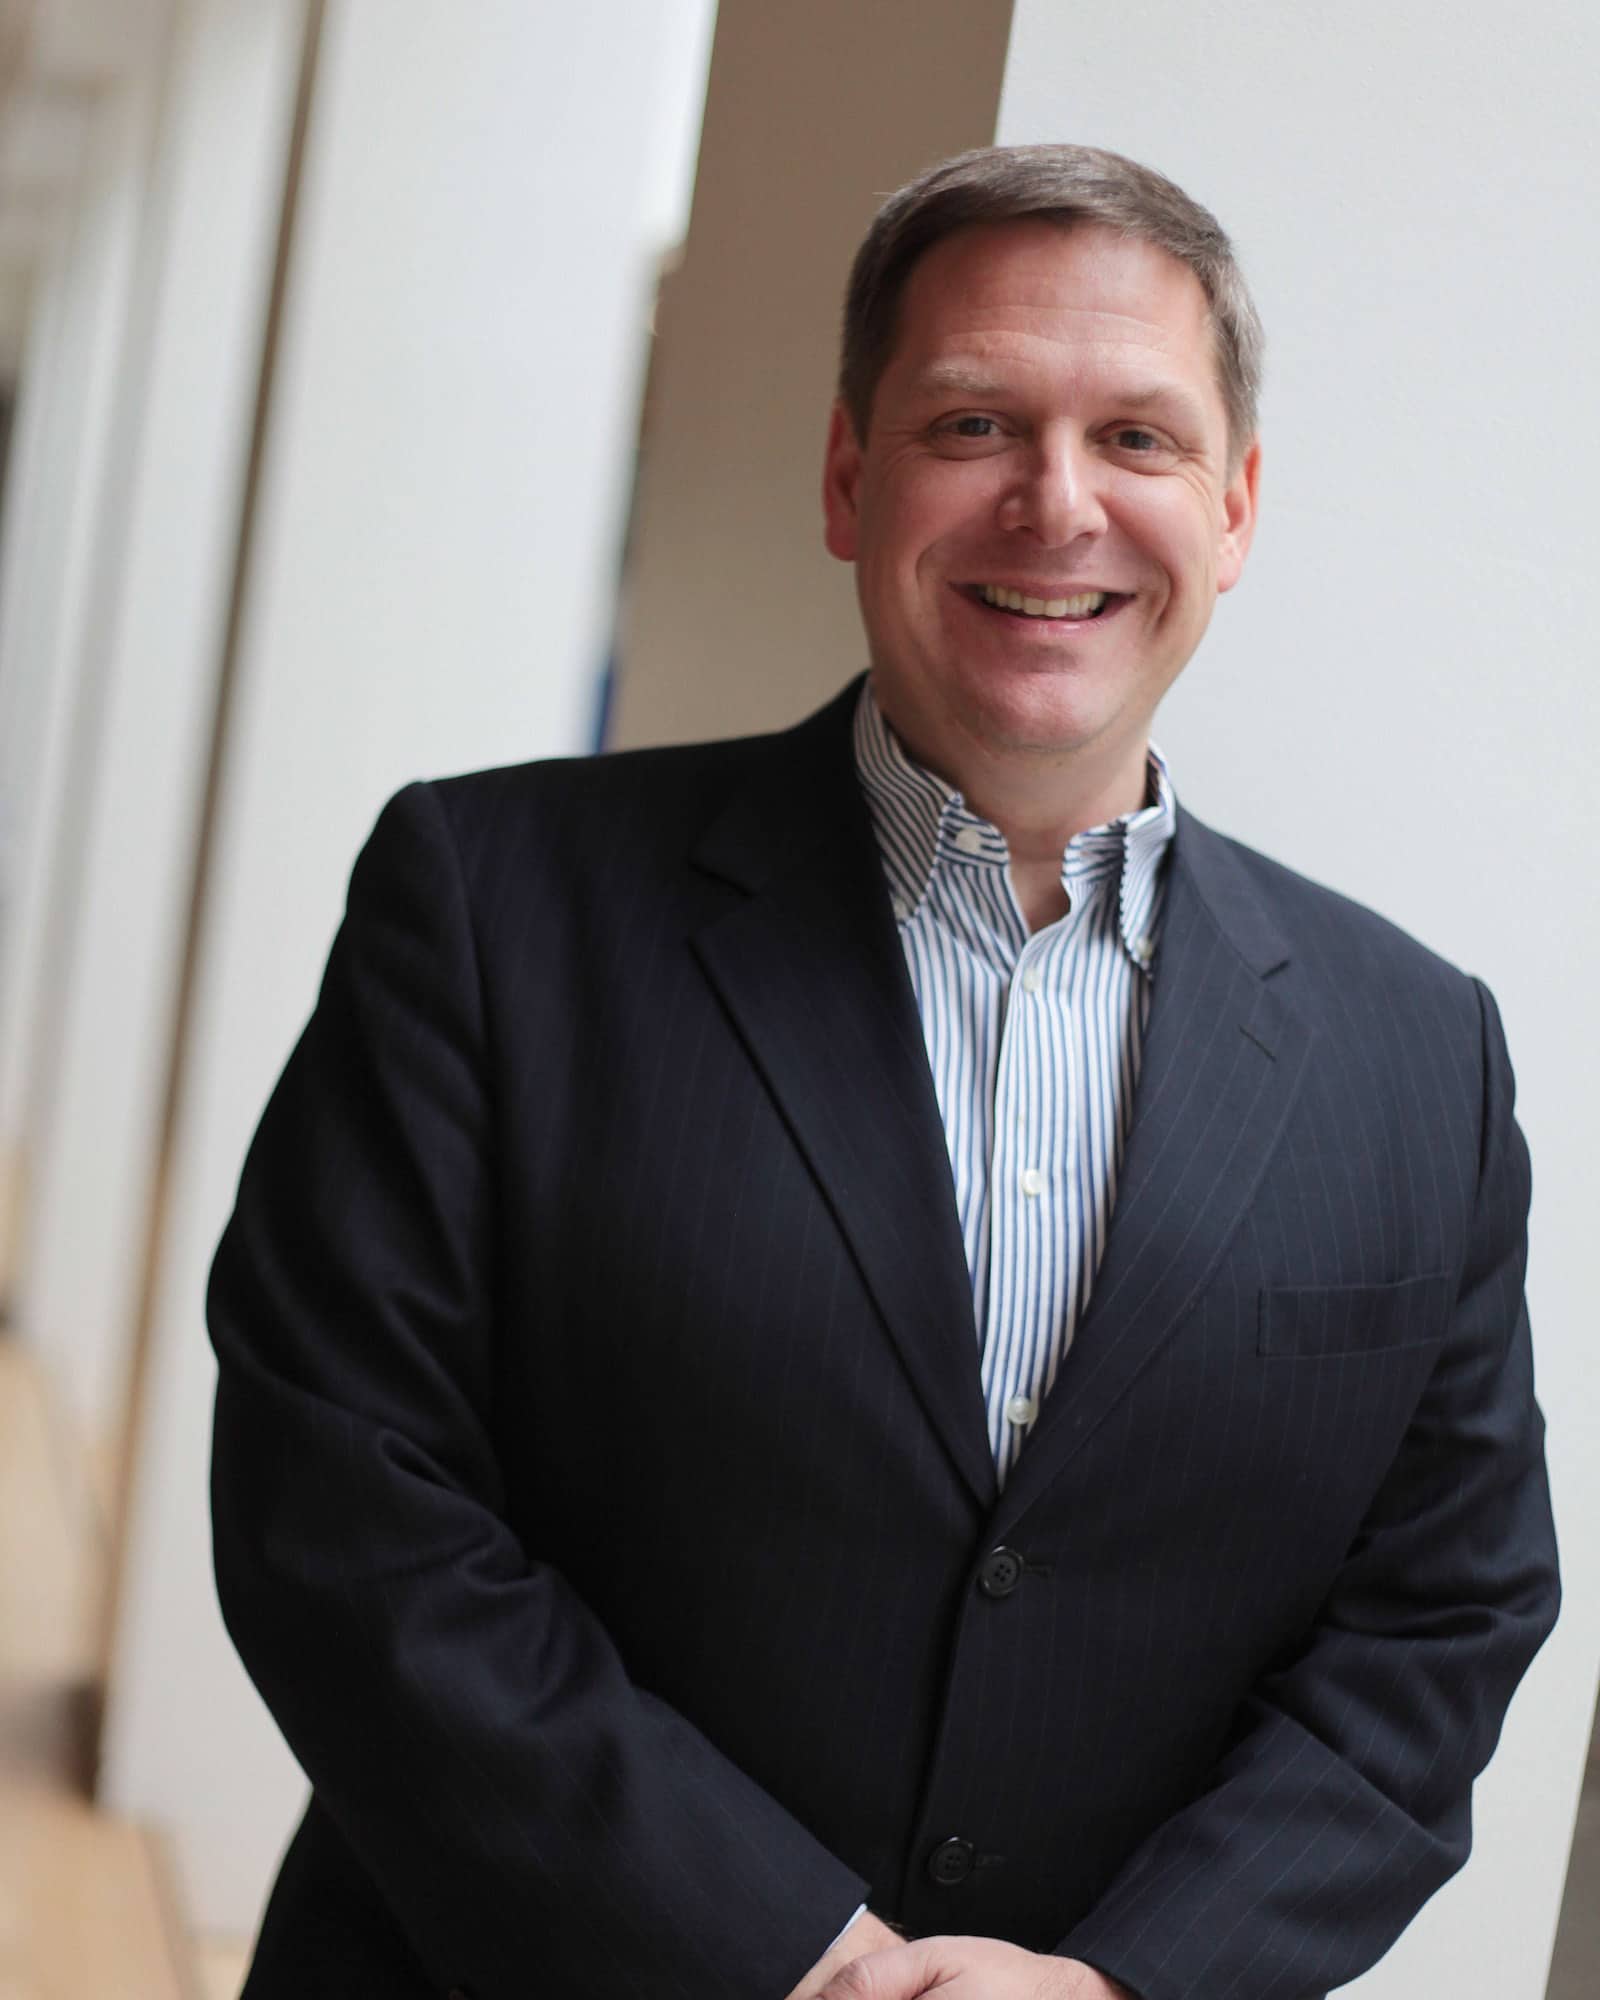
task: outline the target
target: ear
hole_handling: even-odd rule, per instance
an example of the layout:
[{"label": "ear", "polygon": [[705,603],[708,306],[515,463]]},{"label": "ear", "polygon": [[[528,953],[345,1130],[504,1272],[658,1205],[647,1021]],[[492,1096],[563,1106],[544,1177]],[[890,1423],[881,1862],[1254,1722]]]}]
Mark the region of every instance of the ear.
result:
[{"label": "ear", "polygon": [[842,561],[854,562],[858,547],[858,498],[864,456],[851,419],[842,402],[836,401],[832,410],[825,454],[822,490],[825,529],[824,540],[828,552]]},{"label": "ear", "polygon": [[1250,446],[1223,495],[1222,529],[1220,538],[1217,586],[1219,593],[1230,589],[1239,581],[1253,537],[1256,519],[1261,457],[1260,441],[1256,440]]}]

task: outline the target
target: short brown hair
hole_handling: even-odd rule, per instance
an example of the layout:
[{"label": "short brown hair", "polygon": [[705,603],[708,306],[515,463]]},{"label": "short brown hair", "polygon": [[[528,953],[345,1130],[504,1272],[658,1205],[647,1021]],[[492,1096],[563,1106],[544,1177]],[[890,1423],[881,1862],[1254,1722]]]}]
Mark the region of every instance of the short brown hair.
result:
[{"label": "short brown hair", "polygon": [[1219,381],[1228,423],[1230,461],[1236,465],[1255,435],[1264,341],[1261,324],[1229,239],[1213,215],[1166,177],[1121,155],[1088,146],[1053,144],[975,149],[940,163],[897,190],[881,206],[852,264],[844,311],[839,393],[860,440],[865,441],[874,393],[897,339],[899,301],[914,264],[938,241],[964,227],[1029,218],[1103,225],[1150,243],[1188,266],[1208,299]]}]

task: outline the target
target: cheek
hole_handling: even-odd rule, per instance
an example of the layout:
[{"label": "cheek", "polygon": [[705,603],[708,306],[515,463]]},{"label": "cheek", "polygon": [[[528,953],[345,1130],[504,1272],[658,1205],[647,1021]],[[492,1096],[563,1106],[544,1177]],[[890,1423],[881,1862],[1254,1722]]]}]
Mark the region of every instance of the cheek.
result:
[{"label": "cheek", "polygon": [[1125,527],[1151,561],[1164,572],[1174,592],[1185,593],[1197,590],[1208,596],[1214,592],[1221,529],[1208,508],[1198,505],[1192,497],[1176,494],[1170,498],[1151,497],[1142,506],[1124,516]]},{"label": "cheek", "polygon": [[868,497],[866,517],[870,522],[872,536],[895,564],[916,565],[938,560],[944,548],[969,543],[992,520],[995,502],[991,481],[978,464],[932,461],[905,468],[888,477]]}]

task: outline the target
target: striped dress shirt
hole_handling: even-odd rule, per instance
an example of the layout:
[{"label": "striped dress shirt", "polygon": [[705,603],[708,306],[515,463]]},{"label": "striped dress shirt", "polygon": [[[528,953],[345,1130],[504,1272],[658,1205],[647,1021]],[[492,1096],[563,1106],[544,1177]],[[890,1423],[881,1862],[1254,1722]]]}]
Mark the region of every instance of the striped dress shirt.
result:
[{"label": "striped dress shirt", "polygon": [[1074,836],[1062,858],[1068,914],[1030,935],[1012,886],[1005,838],[941,779],[913,762],[883,719],[868,680],[855,713],[854,747],[917,1003],[948,1147],[972,1290],[991,1448],[1003,1486],[1082,1319],[1105,1244],[1137,1083],[1161,913],[1165,857],[1175,828],[1175,803],[1164,761],[1149,751],[1147,804],[1139,811]]}]

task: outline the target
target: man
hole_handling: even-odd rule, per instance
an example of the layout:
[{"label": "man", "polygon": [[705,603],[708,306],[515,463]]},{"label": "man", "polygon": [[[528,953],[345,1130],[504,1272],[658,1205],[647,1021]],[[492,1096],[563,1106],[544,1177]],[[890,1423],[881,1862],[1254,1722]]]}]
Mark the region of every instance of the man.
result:
[{"label": "man", "polygon": [[489,773],[400,793],[363,854],[317,1010],[261,1125],[214,1275],[217,1572],[230,1629],[314,1787],[268,1911],[248,1995],[585,1995],[1310,2000],[1369,1966],[1468,1850],[1468,1790],[1556,1606],[1554,1552],[1521,1286],[1528,1182],[1498,1018],[1487,993],[1373,916],[1213,834],[1177,808],[1149,724],[1247,557],[1257,504],[1259,333],[1225,236],[1170,182],[1111,154],[1057,146],[964,155],[891,199],[856,259],[824,483],[828,547],[856,567],[872,675],[795,731],[765,739]]}]

